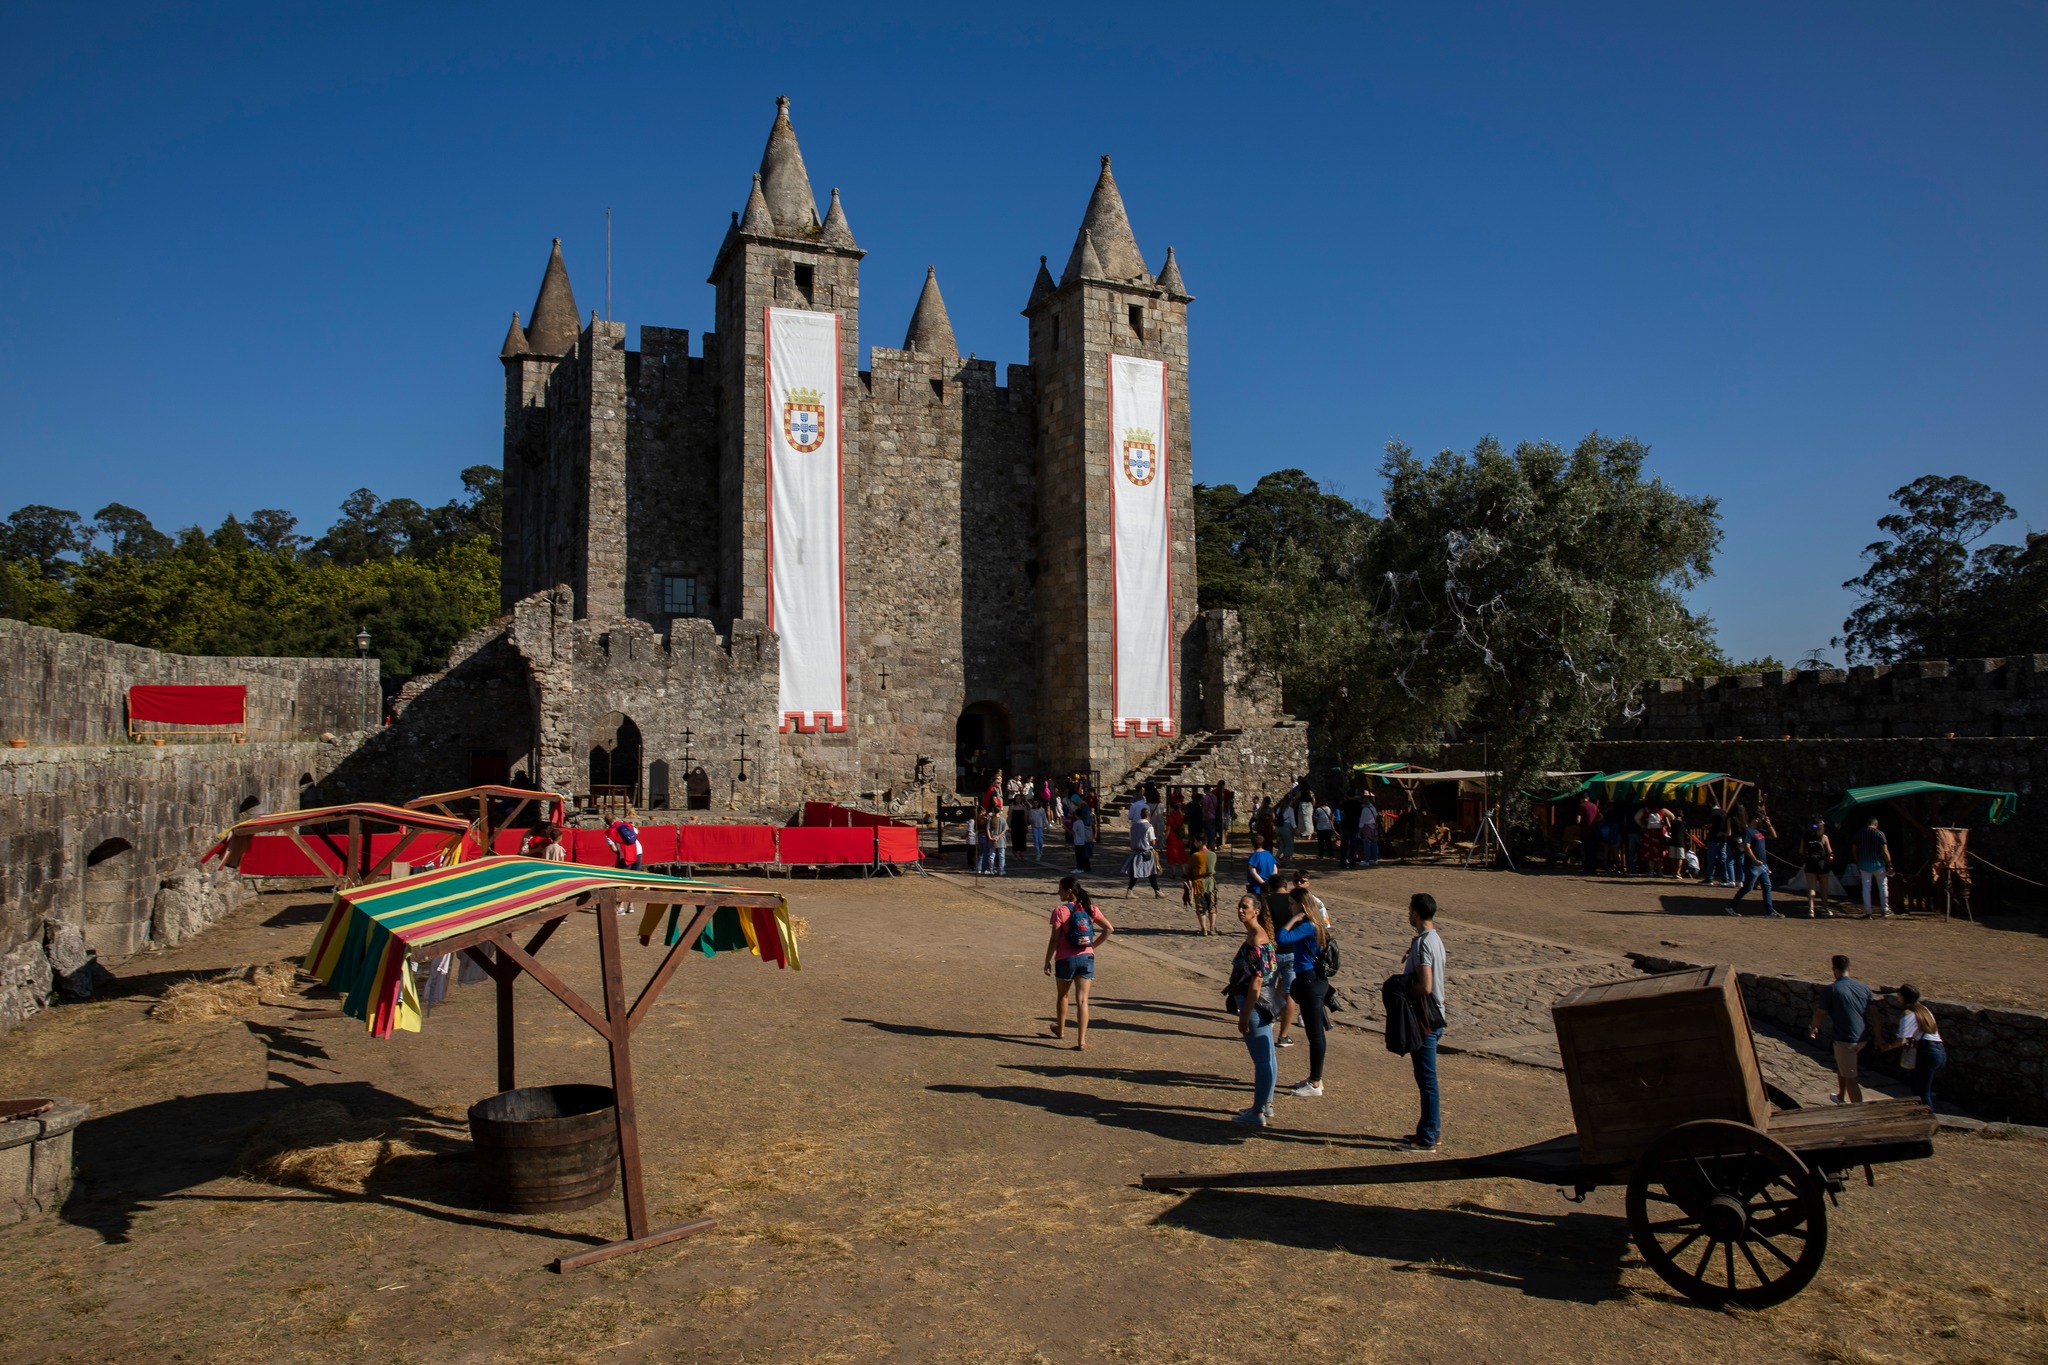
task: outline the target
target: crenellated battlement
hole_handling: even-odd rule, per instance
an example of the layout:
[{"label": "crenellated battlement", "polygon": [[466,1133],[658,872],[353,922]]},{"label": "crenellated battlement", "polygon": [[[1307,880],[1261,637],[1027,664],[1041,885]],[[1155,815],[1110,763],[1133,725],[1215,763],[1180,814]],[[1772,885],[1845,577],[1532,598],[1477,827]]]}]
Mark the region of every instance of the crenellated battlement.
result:
[{"label": "crenellated battlement", "polygon": [[1609,739],[1724,739],[1938,737],[2048,734],[2048,654],[2001,658],[1919,661],[1838,669],[1802,670],[1659,680],[1646,686],[1639,714],[1608,727]]}]

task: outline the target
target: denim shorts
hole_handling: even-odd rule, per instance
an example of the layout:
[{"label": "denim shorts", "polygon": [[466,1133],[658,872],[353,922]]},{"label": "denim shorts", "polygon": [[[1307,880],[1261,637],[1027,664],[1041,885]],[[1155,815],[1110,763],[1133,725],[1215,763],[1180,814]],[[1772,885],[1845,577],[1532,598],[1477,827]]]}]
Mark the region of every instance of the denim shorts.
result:
[{"label": "denim shorts", "polygon": [[1057,980],[1068,981],[1079,979],[1093,980],[1094,974],[1094,956],[1092,952],[1084,952],[1062,959],[1055,960],[1055,976]]},{"label": "denim shorts", "polygon": [[1280,957],[1277,966],[1277,978],[1276,989],[1283,1001],[1290,996],[1293,983],[1296,977],[1296,966],[1294,957],[1291,952]]}]

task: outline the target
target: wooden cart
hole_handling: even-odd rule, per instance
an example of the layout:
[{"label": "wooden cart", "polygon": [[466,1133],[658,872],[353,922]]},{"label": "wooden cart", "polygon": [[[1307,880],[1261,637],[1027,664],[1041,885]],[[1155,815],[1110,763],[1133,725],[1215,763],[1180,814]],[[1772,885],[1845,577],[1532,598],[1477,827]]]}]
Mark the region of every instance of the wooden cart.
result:
[{"label": "wooden cart", "polygon": [[1932,1157],[1935,1119],[1918,1101],[1887,1101],[1807,1111],[1764,1085],[1732,968],[1717,966],[1577,988],[1553,1008],[1577,1129],[1575,1133],[1484,1156],[1331,1168],[1144,1176],[1143,1187],[1162,1190],[1405,1183],[1504,1177],[1554,1185],[1577,1202],[1601,1187],[1623,1185],[1629,1232],[1646,1261],[1671,1287],[1702,1304],[1760,1308],[1784,1302],[1812,1282],[1827,1249],[1828,1209],[1858,1167],[1872,1184],[1876,1164]]}]

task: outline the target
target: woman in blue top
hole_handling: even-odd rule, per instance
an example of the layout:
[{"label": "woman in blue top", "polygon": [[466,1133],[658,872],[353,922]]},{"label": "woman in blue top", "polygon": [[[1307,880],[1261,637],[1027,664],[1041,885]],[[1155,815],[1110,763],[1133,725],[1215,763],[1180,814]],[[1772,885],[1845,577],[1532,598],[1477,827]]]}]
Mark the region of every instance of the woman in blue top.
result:
[{"label": "woman in blue top", "polygon": [[1326,940],[1326,930],[1310,909],[1308,887],[1297,884],[1290,893],[1292,914],[1288,921],[1274,936],[1279,951],[1293,953],[1293,975],[1289,992],[1309,1042],[1310,1077],[1289,1089],[1288,1094],[1298,1097],[1320,1097],[1323,1093],[1322,1082],[1327,1038],[1324,1005],[1324,982],[1319,973],[1319,954]]},{"label": "woman in blue top", "polygon": [[1277,1066],[1273,1035],[1275,1015],[1260,1004],[1261,997],[1275,982],[1277,973],[1270,915],[1262,898],[1248,893],[1238,901],[1237,914],[1246,934],[1232,962],[1230,1006],[1238,1012],[1238,1026],[1253,1062],[1255,1074],[1254,1104],[1236,1114],[1233,1121],[1262,1128],[1267,1123],[1277,1079]]}]

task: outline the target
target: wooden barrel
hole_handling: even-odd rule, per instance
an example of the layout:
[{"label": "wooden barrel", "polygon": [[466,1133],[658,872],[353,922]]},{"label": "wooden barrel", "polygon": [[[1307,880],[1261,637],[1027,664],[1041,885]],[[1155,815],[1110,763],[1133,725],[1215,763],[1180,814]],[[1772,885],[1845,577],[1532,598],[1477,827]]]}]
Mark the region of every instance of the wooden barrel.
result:
[{"label": "wooden barrel", "polygon": [[609,1087],[583,1083],[514,1089],[493,1095],[470,1106],[468,1118],[478,1162],[484,1203],[492,1210],[516,1214],[578,1210],[604,1200],[613,1190],[619,1169],[614,1091]]}]

